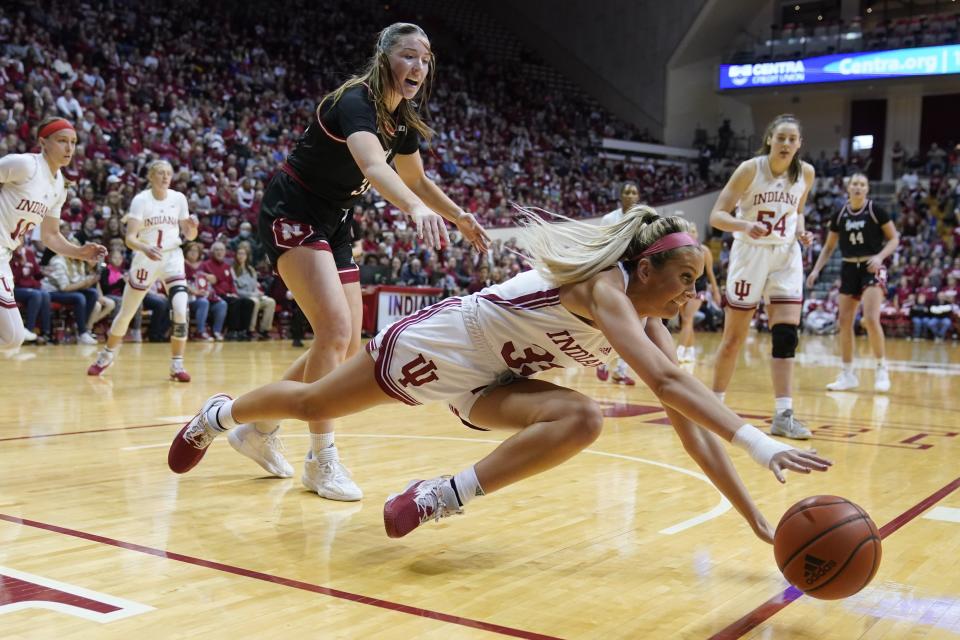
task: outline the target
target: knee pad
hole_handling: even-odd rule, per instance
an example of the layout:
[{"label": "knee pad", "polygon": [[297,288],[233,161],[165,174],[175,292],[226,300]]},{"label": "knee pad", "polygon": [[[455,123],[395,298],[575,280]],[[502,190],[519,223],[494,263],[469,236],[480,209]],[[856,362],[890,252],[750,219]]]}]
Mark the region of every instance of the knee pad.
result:
[{"label": "knee pad", "polygon": [[174,322],[172,326],[172,337],[179,339],[186,339],[188,335],[188,324],[185,322]]},{"label": "knee pad", "polygon": [[187,322],[188,314],[189,298],[188,289],[183,285],[173,285],[168,292],[172,310],[174,323],[183,323]]},{"label": "knee pad", "polygon": [[772,338],[772,356],[775,358],[794,358],[799,341],[797,325],[783,324],[776,324],[771,328]]}]

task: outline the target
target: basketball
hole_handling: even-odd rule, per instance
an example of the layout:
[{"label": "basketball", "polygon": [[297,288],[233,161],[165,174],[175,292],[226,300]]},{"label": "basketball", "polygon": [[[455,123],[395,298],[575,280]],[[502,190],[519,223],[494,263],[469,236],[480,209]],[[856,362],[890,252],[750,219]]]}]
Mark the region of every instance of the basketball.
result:
[{"label": "basketball", "polygon": [[779,569],[790,583],[812,597],[828,600],[844,598],[859,592],[874,578],[881,560],[881,539],[876,525],[863,509],[841,496],[820,495],[807,498],[793,505],[780,520],[774,538],[774,554]]}]

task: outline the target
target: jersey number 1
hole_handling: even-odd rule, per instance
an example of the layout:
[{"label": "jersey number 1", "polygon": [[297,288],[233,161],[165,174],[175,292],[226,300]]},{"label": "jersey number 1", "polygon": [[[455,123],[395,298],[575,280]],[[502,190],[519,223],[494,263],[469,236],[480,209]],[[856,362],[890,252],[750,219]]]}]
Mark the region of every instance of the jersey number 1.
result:
[{"label": "jersey number 1", "polygon": [[777,212],[765,210],[761,210],[757,212],[757,221],[765,226],[767,230],[766,236],[771,235],[773,231],[777,231],[780,237],[785,237],[786,233],[786,214],[783,215],[772,224],[764,218],[774,218]]},{"label": "jersey number 1", "polygon": [[157,249],[161,249],[162,251],[162,229],[160,229],[159,231],[158,229],[157,244]]}]

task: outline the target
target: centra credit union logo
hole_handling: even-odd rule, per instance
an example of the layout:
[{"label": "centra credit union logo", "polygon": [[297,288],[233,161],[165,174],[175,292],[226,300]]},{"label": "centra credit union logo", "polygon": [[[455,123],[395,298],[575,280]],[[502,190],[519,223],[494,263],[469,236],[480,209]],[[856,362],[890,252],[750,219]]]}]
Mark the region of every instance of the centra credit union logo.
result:
[{"label": "centra credit union logo", "polygon": [[783,61],[729,66],[727,72],[730,82],[735,86],[743,86],[749,83],[755,85],[777,84],[791,82],[802,82],[805,78],[805,68],[802,60],[794,60],[792,61]]}]

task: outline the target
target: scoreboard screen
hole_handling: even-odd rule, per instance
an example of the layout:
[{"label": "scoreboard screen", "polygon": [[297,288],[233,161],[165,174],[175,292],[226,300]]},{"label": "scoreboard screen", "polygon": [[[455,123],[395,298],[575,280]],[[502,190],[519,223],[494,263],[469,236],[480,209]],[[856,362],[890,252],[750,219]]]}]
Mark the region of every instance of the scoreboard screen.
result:
[{"label": "scoreboard screen", "polygon": [[731,90],[835,82],[841,82],[917,76],[943,75],[960,73],[960,44],[928,47],[837,54],[801,59],[757,63],[720,65],[719,76],[719,90]]}]

